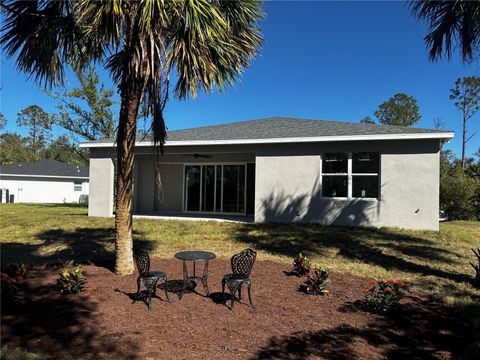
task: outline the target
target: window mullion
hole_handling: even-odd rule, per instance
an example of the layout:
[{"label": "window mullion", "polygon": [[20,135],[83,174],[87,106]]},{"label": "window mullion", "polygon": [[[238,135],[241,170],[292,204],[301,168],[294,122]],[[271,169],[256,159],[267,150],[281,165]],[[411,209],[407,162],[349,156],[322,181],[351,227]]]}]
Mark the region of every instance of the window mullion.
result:
[{"label": "window mullion", "polygon": [[223,212],[223,196],[224,176],[224,166],[222,163],[221,168],[221,212]]},{"label": "window mullion", "polygon": [[350,151],[348,154],[347,170],[348,176],[347,184],[348,186],[348,196],[347,196],[349,199],[352,198],[352,154]]}]

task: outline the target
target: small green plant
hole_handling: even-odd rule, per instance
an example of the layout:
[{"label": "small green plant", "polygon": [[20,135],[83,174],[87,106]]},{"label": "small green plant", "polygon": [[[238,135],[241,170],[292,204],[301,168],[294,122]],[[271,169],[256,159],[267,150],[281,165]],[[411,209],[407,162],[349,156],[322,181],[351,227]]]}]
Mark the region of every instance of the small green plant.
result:
[{"label": "small green plant", "polygon": [[23,279],[27,273],[28,269],[26,264],[22,262],[15,262],[8,264],[6,267],[5,272],[12,277],[17,277],[21,279]]},{"label": "small green plant", "polygon": [[310,272],[311,264],[310,260],[305,256],[301,253],[298,253],[300,254],[295,257],[294,258],[292,264],[293,268],[293,272],[300,276],[302,276],[306,275]]},{"label": "small green plant", "polygon": [[308,294],[319,295],[323,295],[328,293],[327,287],[329,283],[329,271],[326,269],[318,265],[314,265],[307,276],[305,283],[305,289]]},{"label": "small green plant", "polygon": [[373,310],[379,312],[388,312],[395,308],[398,304],[401,298],[400,289],[404,284],[401,279],[395,281],[392,279],[378,281],[374,280],[370,280],[370,286],[365,289],[365,298],[367,306]]},{"label": "small green plant", "polygon": [[87,279],[83,274],[83,269],[79,266],[72,271],[65,269],[61,274],[60,272],[60,277],[57,281],[57,285],[59,289],[62,294],[76,294],[84,290]]}]

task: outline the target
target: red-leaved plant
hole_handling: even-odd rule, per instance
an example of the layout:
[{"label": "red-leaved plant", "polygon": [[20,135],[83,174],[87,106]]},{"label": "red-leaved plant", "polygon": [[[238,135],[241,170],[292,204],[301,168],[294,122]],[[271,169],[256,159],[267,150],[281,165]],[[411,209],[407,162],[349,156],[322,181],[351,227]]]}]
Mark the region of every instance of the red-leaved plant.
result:
[{"label": "red-leaved plant", "polygon": [[300,276],[303,276],[309,274],[311,266],[311,263],[309,259],[301,253],[298,253],[300,254],[295,257],[294,258],[292,264],[293,268],[293,272]]},{"label": "red-leaved plant", "polygon": [[318,265],[314,265],[313,268],[307,276],[305,283],[305,289],[308,294],[319,295],[323,295],[328,293],[327,287],[329,283],[329,270]]},{"label": "red-leaved plant", "polygon": [[370,286],[365,289],[365,297],[367,305],[373,310],[380,312],[388,312],[397,306],[401,298],[400,289],[405,283],[400,279],[395,281],[392,279],[378,281],[374,280],[370,280]]},{"label": "red-leaved plant", "polygon": [[15,302],[20,292],[19,285],[23,278],[21,275],[12,276],[4,272],[0,272],[1,280],[1,285],[0,290],[2,301],[11,302]]},{"label": "red-leaved plant", "polygon": [[23,276],[19,275],[11,276],[9,274],[2,272],[0,273],[1,277],[1,281],[2,285],[5,284],[15,284],[23,280]]}]

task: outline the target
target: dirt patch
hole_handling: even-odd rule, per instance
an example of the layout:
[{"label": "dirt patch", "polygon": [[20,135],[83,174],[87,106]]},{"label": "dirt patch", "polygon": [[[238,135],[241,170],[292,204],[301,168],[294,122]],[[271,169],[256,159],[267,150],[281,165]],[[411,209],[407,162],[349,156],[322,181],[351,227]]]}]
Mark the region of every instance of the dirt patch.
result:
[{"label": "dirt patch", "polygon": [[[84,266],[88,279],[87,290],[79,295],[62,296],[54,289],[59,268],[37,269],[31,271],[25,283],[23,298],[14,306],[2,306],[2,343],[11,346],[21,346],[29,350],[51,354],[56,357],[69,356],[84,358],[167,359],[272,359],[323,358],[327,359],[438,358],[453,358],[467,340],[468,328],[446,309],[424,298],[407,294],[400,309],[392,316],[381,316],[364,311],[358,305],[368,280],[346,275],[332,274],[328,296],[320,297],[307,295],[297,290],[303,279],[284,274],[290,269],[287,264],[258,260],[252,273],[253,285],[253,299],[257,307],[253,310],[246,299],[236,304],[233,312],[226,307],[220,294],[222,275],[229,272],[229,261],[218,259],[210,262],[209,283],[211,297],[204,297],[201,285],[195,289],[201,294],[187,293],[181,301],[175,292],[169,292],[171,303],[154,298],[151,312],[141,300],[132,305],[132,297],[136,289],[136,275],[120,277],[101,267]],[[172,282],[168,289],[173,291],[181,276],[181,263],[177,260],[154,260],[152,270],[165,270]],[[156,292],[164,299],[162,287]]]}]

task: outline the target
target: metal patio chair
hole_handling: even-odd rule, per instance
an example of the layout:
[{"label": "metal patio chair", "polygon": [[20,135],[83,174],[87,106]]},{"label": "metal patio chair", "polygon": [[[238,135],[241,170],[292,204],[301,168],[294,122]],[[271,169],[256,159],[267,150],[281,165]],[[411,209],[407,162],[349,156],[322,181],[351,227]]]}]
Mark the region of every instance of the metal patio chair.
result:
[{"label": "metal patio chair", "polygon": [[168,302],[170,302],[168,295],[167,286],[168,281],[167,276],[164,272],[156,271],[150,271],[150,259],[148,253],[138,249],[134,249],[134,257],[139,275],[137,279],[137,292],[134,299],[132,303],[135,303],[138,299],[140,295],[140,290],[141,282],[143,282],[145,287],[147,291],[147,300],[148,310],[151,310],[151,300],[152,296],[157,298],[156,292],[157,284],[159,280],[164,280],[165,288],[165,295]]},{"label": "metal patio chair", "polygon": [[233,309],[235,297],[235,293],[238,291],[239,302],[241,300],[241,291],[243,284],[246,284],[248,288],[248,295],[250,304],[254,309],[255,307],[252,301],[251,292],[252,283],[250,277],[251,272],[256,258],[256,252],[251,249],[245,249],[231,258],[231,263],[232,273],[224,276],[222,280],[222,295],[225,291],[225,285],[227,285],[230,291],[231,297],[231,304],[230,309]]}]

